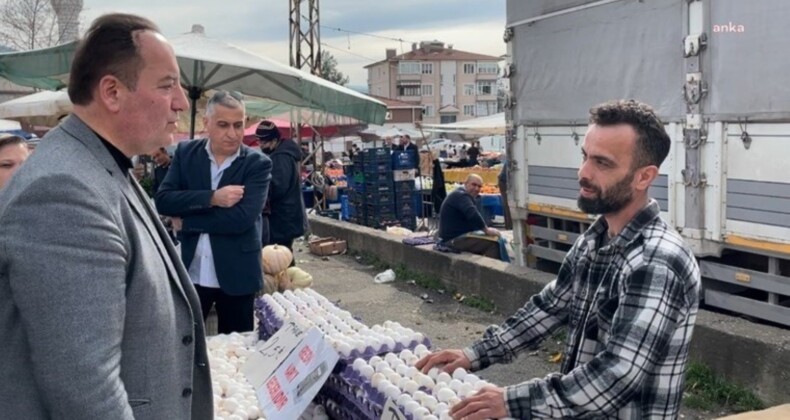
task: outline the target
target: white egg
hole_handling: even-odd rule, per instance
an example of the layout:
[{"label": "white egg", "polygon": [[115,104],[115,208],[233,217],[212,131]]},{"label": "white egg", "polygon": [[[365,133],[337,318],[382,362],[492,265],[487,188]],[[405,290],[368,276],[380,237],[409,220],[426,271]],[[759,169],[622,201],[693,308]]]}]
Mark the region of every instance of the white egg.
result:
[{"label": "white egg", "polygon": [[395,384],[399,383],[402,378],[398,373],[393,371],[387,375],[387,379],[394,384]]},{"label": "white egg", "polygon": [[461,402],[461,399],[457,397],[454,397],[447,401],[447,403],[449,406],[451,408],[457,404]]},{"label": "white egg", "polygon": [[376,387],[378,391],[384,393],[387,388],[391,386],[394,386],[390,381],[386,379],[382,379],[378,384]]},{"label": "white egg", "polygon": [[464,382],[469,383],[474,385],[476,382],[480,380],[481,379],[477,376],[473,374],[470,373],[466,375],[466,376],[463,380]]},{"label": "white egg", "polygon": [[349,344],[344,342],[339,345],[337,351],[338,349],[338,351],[342,357],[348,357],[351,353],[352,348]]},{"label": "white egg", "polygon": [[432,414],[430,414],[424,417],[423,416],[423,420],[438,420],[438,417]]},{"label": "white egg", "polygon": [[416,367],[412,366],[408,366],[408,369],[406,375],[403,375],[412,378],[413,378],[420,372]]},{"label": "white egg", "polygon": [[413,400],[408,402],[404,405],[404,408],[405,414],[409,415],[413,415],[414,411],[421,407],[419,403]]},{"label": "white egg", "polygon": [[488,382],[481,380],[479,381],[477,381],[473,386],[475,391],[478,391],[489,384]]},{"label": "white egg", "polygon": [[436,382],[440,382],[449,383],[452,379],[452,377],[447,373],[445,372],[441,372],[437,375]]},{"label": "white egg", "polygon": [[432,396],[427,396],[423,399],[422,404],[422,406],[426,408],[431,412],[432,412],[436,409],[438,404],[438,400]]},{"label": "white egg", "polygon": [[406,364],[410,366],[414,366],[420,359],[419,357],[415,356],[409,356],[405,362]]},{"label": "white egg", "polygon": [[463,368],[459,367],[454,370],[452,376],[455,380],[456,379],[460,381],[463,381],[467,374],[466,370]]},{"label": "white egg", "polygon": [[228,398],[222,401],[222,408],[227,411],[231,413],[235,411],[235,410],[239,408],[239,402],[234,398]]},{"label": "white egg", "polygon": [[474,389],[473,385],[468,383],[463,383],[459,388],[457,391],[458,395],[462,398],[465,398],[476,392]]},{"label": "white egg", "polygon": [[414,353],[416,354],[428,350],[426,346],[423,344],[418,344],[414,349]]},{"label": "white egg", "polygon": [[403,390],[407,389],[405,388],[411,379],[410,379],[406,377],[400,377],[397,383],[396,383],[398,387],[402,390]]},{"label": "white egg", "polygon": [[374,366],[379,362],[383,360],[381,357],[377,356],[374,356],[369,359],[369,364],[372,366]]},{"label": "white egg", "polygon": [[354,369],[358,372],[361,371],[362,367],[367,365],[367,363],[364,359],[358,358],[356,359],[355,359],[352,365]]},{"label": "white egg", "polygon": [[410,394],[414,394],[419,388],[419,384],[413,380],[409,379],[410,380],[407,380],[405,385],[402,388],[404,391]]},{"label": "white egg", "polygon": [[397,399],[396,401],[397,405],[402,407],[409,402],[413,400],[409,394],[401,394]]},{"label": "white egg", "polygon": [[417,379],[416,380],[418,384],[422,387],[429,388],[433,388],[435,385],[434,381],[428,376],[423,374],[419,374]]},{"label": "white egg", "polygon": [[240,419],[244,419],[244,420],[248,419],[248,414],[245,407],[244,409],[238,409],[231,415],[239,417]]},{"label": "white egg", "polygon": [[428,395],[424,392],[419,390],[412,393],[412,395],[413,399],[419,402],[421,402],[424,397]]},{"label": "white egg", "polygon": [[396,372],[387,364],[386,363],[386,367],[382,368],[381,373],[385,375],[385,376],[389,376]]},{"label": "white egg", "polygon": [[402,393],[398,387],[399,386],[395,385],[389,384],[391,385],[387,385],[387,387],[384,391],[384,395],[394,400],[398,398]]},{"label": "white egg", "polygon": [[454,391],[457,393],[460,387],[463,383],[457,379],[452,379],[449,383],[449,387]]},{"label": "white egg", "polygon": [[439,402],[435,411],[435,413],[440,413],[445,411],[449,411],[449,406],[445,403],[443,402]]},{"label": "white egg", "polygon": [[423,420],[426,416],[430,415],[430,411],[427,408],[423,407],[419,407],[418,409],[414,410],[413,415],[414,419],[417,420]]},{"label": "white egg", "polygon": [[406,360],[407,358],[408,357],[413,355],[413,353],[412,351],[408,349],[405,349],[400,352],[399,357],[402,360]]},{"label": "white egg", "polygon": [[390,369],[389,366],[389,364],[385,361],[381,361],[374,365],[375,370],[380,373],[385,369]]},{"label": "white egg", "polygon": [[402,363],[395,368],[395,371],[400,375],[406,377],[410,377],[409,372],[410,367]]},{"label": "white egg", "polygon": [[447,388],[443,388],[437,391],[436,393],[438,400],[439,401],[444,403],[448,402],[451,398],[456,397],[456,393],[451,390],[452,389]]},{"label": "white egg", "polygon": [[231,415],[227,417],[227,420],[247,420],[246,418],[242,417],[239,416],[235,414],[231,414]]},{"label": "white egg", "polygon": [[372,386],[377,388],[381,381],[385,380],[386,378],[382,373],[378,372],[374,373],[371,377],[371,382]]},{"label": "white egg", "polygon": [[364,365],[360,370],[360,374],[364,377],[370,379],[372,375],[373,375],[375,371],[372,366],[368,365]]},{"label": "white egg", "polygon": [[394,353],[387,353],[384,358],[384,360],[391,364],[396,360],[398,359],[398,356]]},{"label": "white egg", "polygon": [[440,369],[436,367],[432,367],[428,372],[428,377],[429,375],[432,379],[437,380],[437,378],[438,374],[442,371]]},{"label": "white egg", "polygon": [[393,338],[389,337],[385,337],[383,341],[386,346],[391,350],[394,349],[395,345],[395,342]]}]

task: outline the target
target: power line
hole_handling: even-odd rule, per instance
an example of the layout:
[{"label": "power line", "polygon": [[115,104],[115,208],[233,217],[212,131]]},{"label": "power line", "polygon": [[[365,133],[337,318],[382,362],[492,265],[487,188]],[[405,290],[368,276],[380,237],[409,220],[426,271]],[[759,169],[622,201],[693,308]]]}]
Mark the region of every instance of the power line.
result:
[{"label": "power line", "polygon": [[368,33],[348,30],[336,27],[332,27],[324,25],[319,25],[323,28],[328,29],[335,31],[342,32],[350,34],[367,36],[382,39],[399,42],[405,42],[414,43],[414,41],[409,41],[401,38],[397,38],[389,37]]},{"label": "power line", "polygon": [[371,61],[379,61],[376,59],[368,57],[348,51],[348,50],[331,45],[321,41],[321,45],[329,48],[343,52],[347,54],[351,55]]}]

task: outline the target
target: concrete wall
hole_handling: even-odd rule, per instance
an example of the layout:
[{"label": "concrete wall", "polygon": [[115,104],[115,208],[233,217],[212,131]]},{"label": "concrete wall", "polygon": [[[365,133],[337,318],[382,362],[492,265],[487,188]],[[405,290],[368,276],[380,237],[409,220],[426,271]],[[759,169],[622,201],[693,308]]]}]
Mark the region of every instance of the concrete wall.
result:
[{"label": "concrete wall", "polygon": [[[433,275],[442,280],[447,286],[467,295],[475,294],[493,301],[499,313],[508,316],[520,308],[529,297],[538,292],[555,277],[551,274],[509,264],[483,257],[469,254],[452,254],[436,252],[427,247],[413,247],[402,244],[402,238],[369,228],[318,216],[310,216],[311,233],[318,236],[331,236],[347,240],[350,250],[372,253],[381,260],[394,265],[403,264],[412,270]],[[744,320],[702,310],[699,315],[691,348],[691,359],[704,363],[729,380],[743,385],[754,392],[769,404],[790,403],[790,334],[787,330],[749,322]]]}]

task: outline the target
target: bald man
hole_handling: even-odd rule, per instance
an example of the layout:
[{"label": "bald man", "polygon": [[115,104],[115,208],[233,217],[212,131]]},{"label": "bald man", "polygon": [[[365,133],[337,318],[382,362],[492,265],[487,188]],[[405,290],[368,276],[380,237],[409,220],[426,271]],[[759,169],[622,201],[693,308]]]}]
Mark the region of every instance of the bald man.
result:
[{"label": "bald man", "polygon": [[496,229],[488,227],[478,207],[478,200],[483,181],[479,175],[470,173],[463,186],[458,188],[449,194],[442,204],[440,211],[439,228],[439,244],[457,251],[468,252],[502,260],[509,263],[509,258],[500,245],[501,233]]}]

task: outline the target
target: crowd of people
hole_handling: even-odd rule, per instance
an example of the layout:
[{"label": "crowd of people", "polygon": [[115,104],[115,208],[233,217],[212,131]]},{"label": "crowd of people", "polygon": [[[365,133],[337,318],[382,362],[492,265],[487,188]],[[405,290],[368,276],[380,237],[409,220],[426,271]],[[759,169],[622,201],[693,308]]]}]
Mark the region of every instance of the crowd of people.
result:
[{"label": "crowd of people", "polygon": [[[204,118],[208,138],[179,143],[172,158],[166,155],[179,113],[189,109],[173,49],[152,21],[132,14],[108,14],[95,19],[76,49],[69,77],[69,95],[74,106],[72,115],[45,136],[32,157],[17,137],[0,138],[0,338],[0,412],[7,418],[42,419],[212,419],[213,413],[211,373],[208,364],[204,321],[211,306],[217,307],[220,332],[252,330],[253,296],[262,288],[260,251],[267,242],[290,247],[294,238],[304,233],[306,220],[299,185],[300,148],[265,120],[257,129],[262,151],[242,145],[245,111],[241,95],[219,90],[209,99]],[[566,352],[559,372],[503,388],[489,385],[452,407],[452,418],[675,418],[678,414],[689,347],[699,300],[700,274],[691,250],[664,220],[648,191],[669,151],[670,140],[651,107],[635,101],[614,101],[593,108],[582,148],[583,160],[579,169],[579,209],[600,216],[571,248],[556,278],[500,326],[492,326],[468,348],[437,351],[417,362],[423,373],[436,366],[449,373],[458,367],[474,371],[496,363],[506,363],[538,344],[562,326],[568,326]],[[495,244],[500,232],[485,225],[475,203],[483,181],[474,174],[441,205],[441,242],[502,258]],[[153,154],[155,161],[155,208],[132,174],[132,156]],[[165,216],[182,245],[179,253],[160,218]],[[471,161],[480,157],[471,147],[466,153]],[[400,147],[411,148],[407,137]]]}]

